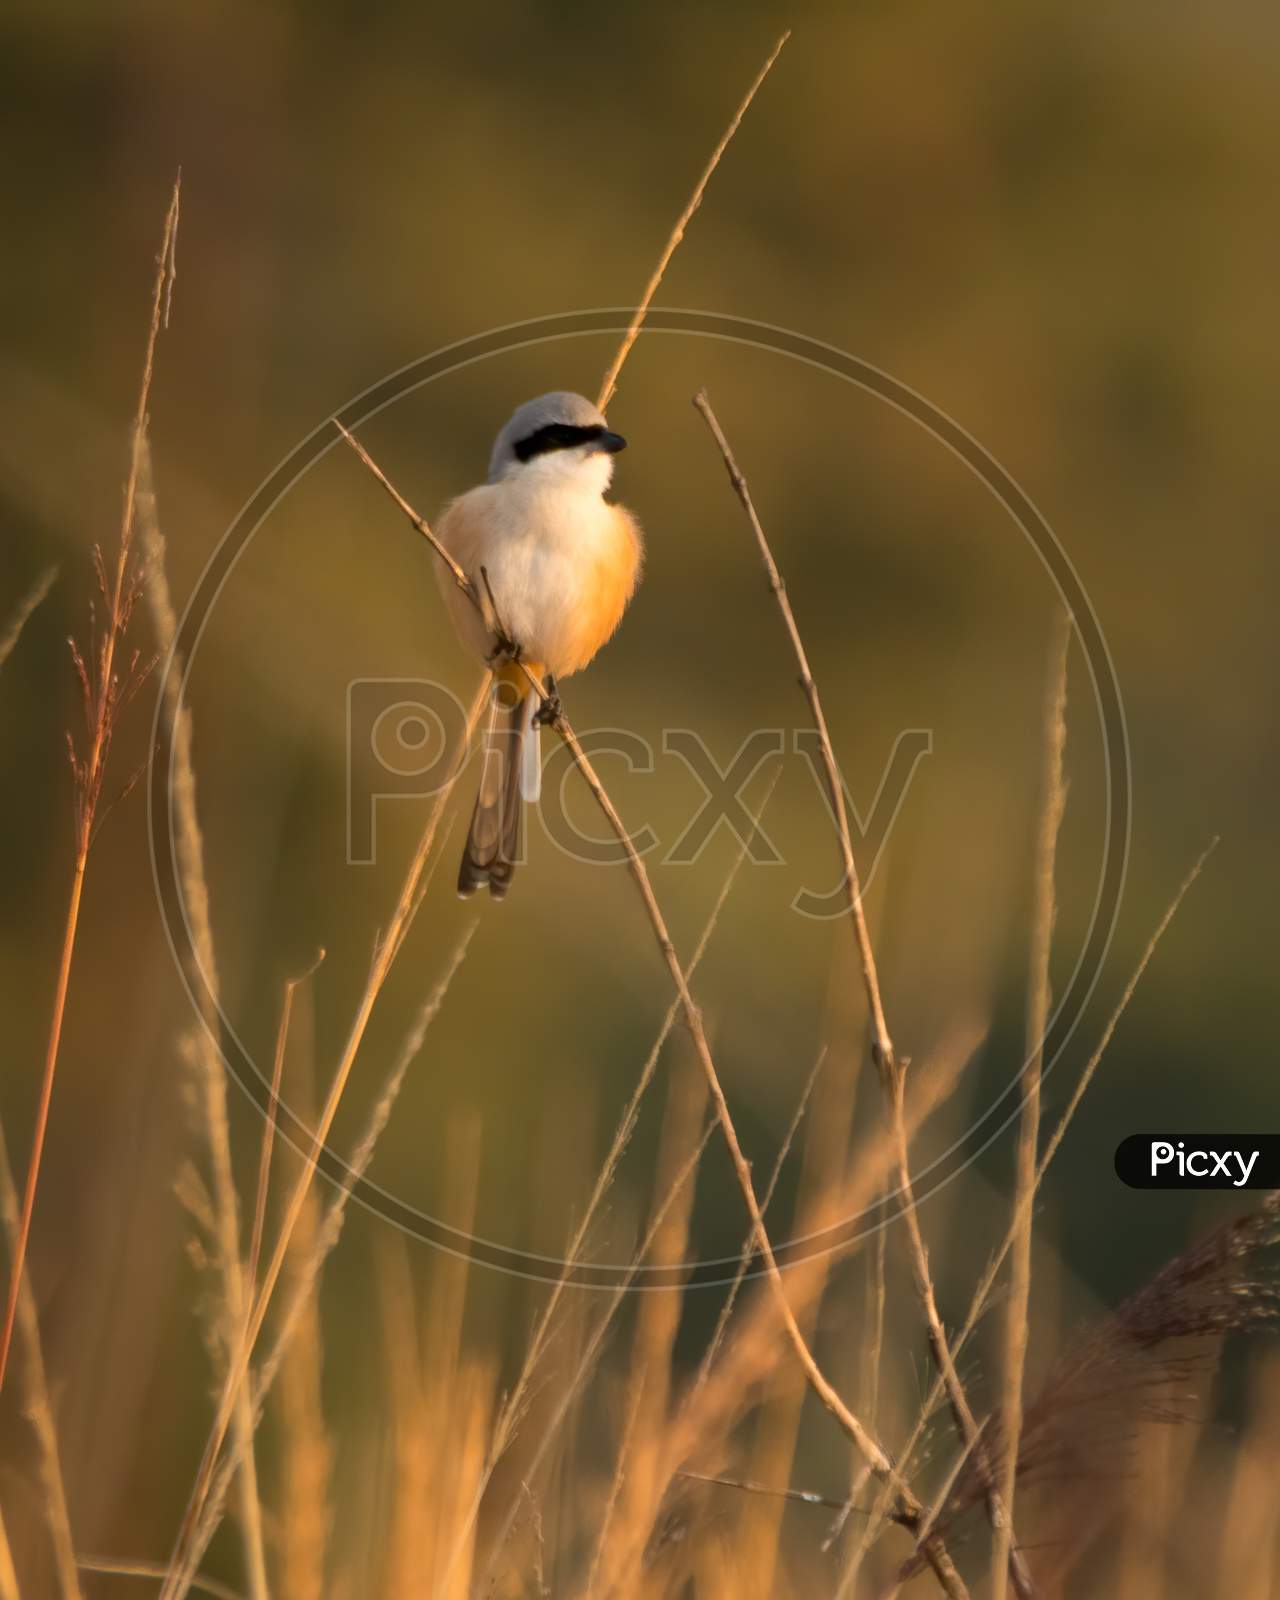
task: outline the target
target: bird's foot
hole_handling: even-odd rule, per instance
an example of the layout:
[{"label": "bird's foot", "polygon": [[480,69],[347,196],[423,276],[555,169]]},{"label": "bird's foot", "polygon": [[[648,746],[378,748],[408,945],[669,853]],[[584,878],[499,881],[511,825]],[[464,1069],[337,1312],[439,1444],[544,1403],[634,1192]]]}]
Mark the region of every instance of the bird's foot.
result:
[{"label": "bird's foot", "polygon": [[554,675],[548,674],[545,681],[545,689],[534,718],[538,725],[552,726],[561,715],[562,707]]}]

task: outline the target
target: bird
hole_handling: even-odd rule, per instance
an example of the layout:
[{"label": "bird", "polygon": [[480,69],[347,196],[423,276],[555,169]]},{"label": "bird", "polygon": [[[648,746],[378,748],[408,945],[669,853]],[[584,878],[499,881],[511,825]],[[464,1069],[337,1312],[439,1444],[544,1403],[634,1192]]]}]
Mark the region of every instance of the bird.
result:
[{"label": "bird", "polygon": [[[458,893],[465,899],[486,885],[494,902],[505,898],[519,854],[523,803],[537,801],[540,789],[539,727],[559,713],[558,682],[585,667],[616,631],[639,582],[643,564],[643,532],[634,514],[607,499],[616,457],[628,441],[609,428],[600,409],[578,393],[555,390],[519,405],[495,438],[486,481],[449,502],[436,525],[440,543],[490,603],[490,620],[502,628],[499,639],[438,553],[434,559],[441,592],[462,645],[492,669],[495,678],[479,788],[457,880]],[[525,669],[545,688],[535,696]]]}]

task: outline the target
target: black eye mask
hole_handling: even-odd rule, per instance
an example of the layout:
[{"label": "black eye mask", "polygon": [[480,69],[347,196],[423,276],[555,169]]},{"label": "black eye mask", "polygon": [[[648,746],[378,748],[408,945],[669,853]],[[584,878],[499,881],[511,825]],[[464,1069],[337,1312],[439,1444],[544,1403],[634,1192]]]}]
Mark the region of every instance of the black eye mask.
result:
[{"label": "black eye mask", "polygon": [[620,436],[609,432],[603,425],[575,425],[564,423],[549,423],[514,444],[514,453],[522,463],[549,451],[573,448],[585,444],[600,441],[602,449],[613,453],[622,448],[625,442]]}]

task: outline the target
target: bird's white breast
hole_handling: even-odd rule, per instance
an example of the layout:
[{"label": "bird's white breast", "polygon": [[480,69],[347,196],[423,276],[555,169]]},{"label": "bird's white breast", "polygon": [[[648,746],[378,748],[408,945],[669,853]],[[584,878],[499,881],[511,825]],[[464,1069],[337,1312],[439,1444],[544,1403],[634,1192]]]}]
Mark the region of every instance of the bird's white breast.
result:
[{"label": "bird's white breast", "polygon": [[598,603],[599,572],[622,559],[635,560],[630,549],[620,548],[629,536],[620,528],[618,512],[604,501],[594,474],[521,472],[470,492],[454,503],[441,532],[452,526],[462,547],[450,550],[475,577],[484,566],[502,624],[530,658],[561,676],[578,668],[584,620]]}]

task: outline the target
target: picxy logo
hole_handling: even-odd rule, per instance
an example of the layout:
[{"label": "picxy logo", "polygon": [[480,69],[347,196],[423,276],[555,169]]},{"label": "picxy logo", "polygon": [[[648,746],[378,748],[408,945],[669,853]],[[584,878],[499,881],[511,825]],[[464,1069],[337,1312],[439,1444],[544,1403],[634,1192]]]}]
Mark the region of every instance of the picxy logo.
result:
[{"label": "picxy logo", "polygon": [[1134,1188],[1182,1189],[1269,1188],[1280,1186],[1280,1135],[1133,1135],[1122,1141],[1115,1155],[1115,1170],[1123,1182]]}]

